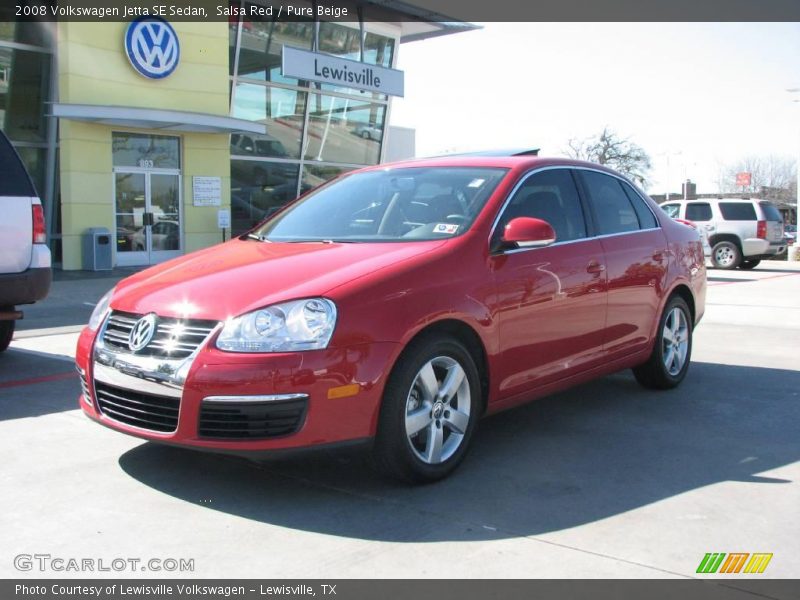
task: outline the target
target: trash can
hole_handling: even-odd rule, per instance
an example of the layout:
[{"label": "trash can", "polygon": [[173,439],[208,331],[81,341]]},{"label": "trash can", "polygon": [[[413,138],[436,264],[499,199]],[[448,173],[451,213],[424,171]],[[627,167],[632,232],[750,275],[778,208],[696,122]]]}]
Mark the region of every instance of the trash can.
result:
[{"label": "trash can", "polygon": [[82,237],[82,267],[85,270],[98,271],[112,269],[112,251],[111,232],[106,228],[100,227],[86,229]]}]

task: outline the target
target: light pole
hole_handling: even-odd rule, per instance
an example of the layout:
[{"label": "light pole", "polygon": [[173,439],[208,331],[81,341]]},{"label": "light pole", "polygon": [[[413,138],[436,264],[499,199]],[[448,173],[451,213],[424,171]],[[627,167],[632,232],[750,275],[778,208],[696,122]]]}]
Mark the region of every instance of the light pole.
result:
[{"label": "light pole", "polygon": [[670,201],[670,192],[669,188],[670,182],[670,158],[674,156],[678,156],[682,155],[682,151],[668,151],[659,153],[655,156],[666,156],[666,182],[665,201]]},{"label": "light pole", "polygon": [[[800,146],[798,146],[797,175],[795,205],[795,223],[800,222]],[[787,248],[787,258],[790,260],[800,260],[800,236],[796,235],[793,247]],[[800,92],[800,88],[791,88],[786,91],[794,96]],[[791,102],[800,103],[800,99],[793,97]],[[798,137],[798,142],[800,145],[800,134]]]}]

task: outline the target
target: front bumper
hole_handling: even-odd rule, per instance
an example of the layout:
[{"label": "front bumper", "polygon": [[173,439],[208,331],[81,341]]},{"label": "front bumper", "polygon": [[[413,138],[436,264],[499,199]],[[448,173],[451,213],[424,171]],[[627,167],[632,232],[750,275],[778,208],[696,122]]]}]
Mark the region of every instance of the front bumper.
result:
[{"label": "front bumper", "polygon": [[[107,358],[102,340],[95,342],[96,333],[85,328],[79,339],[76,355],[77,366],[86,382],[88,397],[82,392],[79,402],[87,416],[113,429],[148,440],[212,451],[241,453],[286,450],[342,443],[374,437],[385,380],[398,352],[398,343],[369,343],[317,351],[257,355],[221,352],[213,346],[215,331],[191,358],[172,372],[170,366],[152,364],[129,355]],[[277,429],[256,432],[256,436],[237,439],[221,438],[208,428],[208,407],[221,410],[228,406],[256,406],[281,407],[287,410],[303,409],[296,426],[288,433]],[[149,423],[140,427],[118,420],[103,402],[103,395],[116,388],[132,392],[133,401],[149,402],[148,394],[157,395],[178,408],[175,428],[169,423],[156,432]]]}]

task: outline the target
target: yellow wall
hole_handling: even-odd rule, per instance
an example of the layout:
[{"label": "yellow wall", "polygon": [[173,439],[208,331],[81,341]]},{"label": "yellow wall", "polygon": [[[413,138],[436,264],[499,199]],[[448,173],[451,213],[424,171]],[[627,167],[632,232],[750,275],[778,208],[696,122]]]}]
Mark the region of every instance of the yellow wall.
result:
[{"label": "yellow wall", "polygon": [[[180,40],[181,60],[174,73],[163,80],[150,80],[138,74],[129,63],[123,47],[126,23],[58,23],[58,70],[59,102],[67,104],[90,104],[176,110],[222,115],[228,115],[228,23],[171,22]],[[87,227],[102,226],[114,231],[113,179],[111,141],[113,131],[141,131],[147,133],[173,135],[167,131],[152,131],[108,126],[62,119],[59,129],[63,250],[63,269],[81,269],[81,235]],[[220,241],[221,233],[217,227],[217,207],[193,207],[192,202],[192,175],[222,177],[222,208],[230,205],[230,160],[228,135],[222,134],[180,133],[182,158],[184,251],[192,251]]]}]

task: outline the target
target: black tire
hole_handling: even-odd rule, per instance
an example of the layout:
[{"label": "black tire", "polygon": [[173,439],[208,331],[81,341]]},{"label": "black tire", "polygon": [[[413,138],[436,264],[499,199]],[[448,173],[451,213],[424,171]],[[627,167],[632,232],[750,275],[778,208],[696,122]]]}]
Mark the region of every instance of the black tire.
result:
[{"label": "black tire", "polygon": [[754,259],[752,260],[743,260],[740,265],[739,268],[743,270],[751,270],[755,268],[761,261],[760,259]]},{"label": "black tire", "polygon": [[[633,369],[634,375],[639,384],[646,388],[662,390],[676,388],[685,377],[688,370],[691,358],[693,331],[693,323],[691,317],[691,312],[685,300],[679,296],[673,296],[668,302],[660,318],[653,350],[647,362]],[[686,340],[688,344],[684,361],[680,369],[672,374],[665,364],[666,357],[665,327],[670,316],[674,309],[682,311],[686,326]]]},{"label": "black tire", "polygon": [[[465,457],[481,411],[481,388],[478,370],[470,353],[457,339],[447,335],[425,335],[413,342],[402,354],[390,376],[385,389],[373,452],[374,465],[383,475],[413,483],[429,483],[442,479],[452,473]],[[469,417],[460,442],[451,456],[435,464],[426,462],[418,456],[406,431],[406,419],[407,407],[412,400],[418,373],[430,362],[441,358],[452,359],[463,369],[469,389]],[[446,427],[444,416],[444,412],[441,421],[430,417],[432,425],[442,430],[442,436],[453,435],[453,431]],[[461,402],[460,393],[453,397],[457,402]],[[442,445],[448,445],[447,437]]]},{"label": "black tire", "polygon": [[0,352],[5,351],[9,346],[12,340],[15,328],[16,321],[12,320],[8,320],[6,321],[0,321]]},{"label": "black tire", "polygon": [[742,254],[738,245],[729,241],[720,241],[712,248],[711,259],[714,267],[723,270],[731,270],[735,269],[741,264],[742,258]]}]

